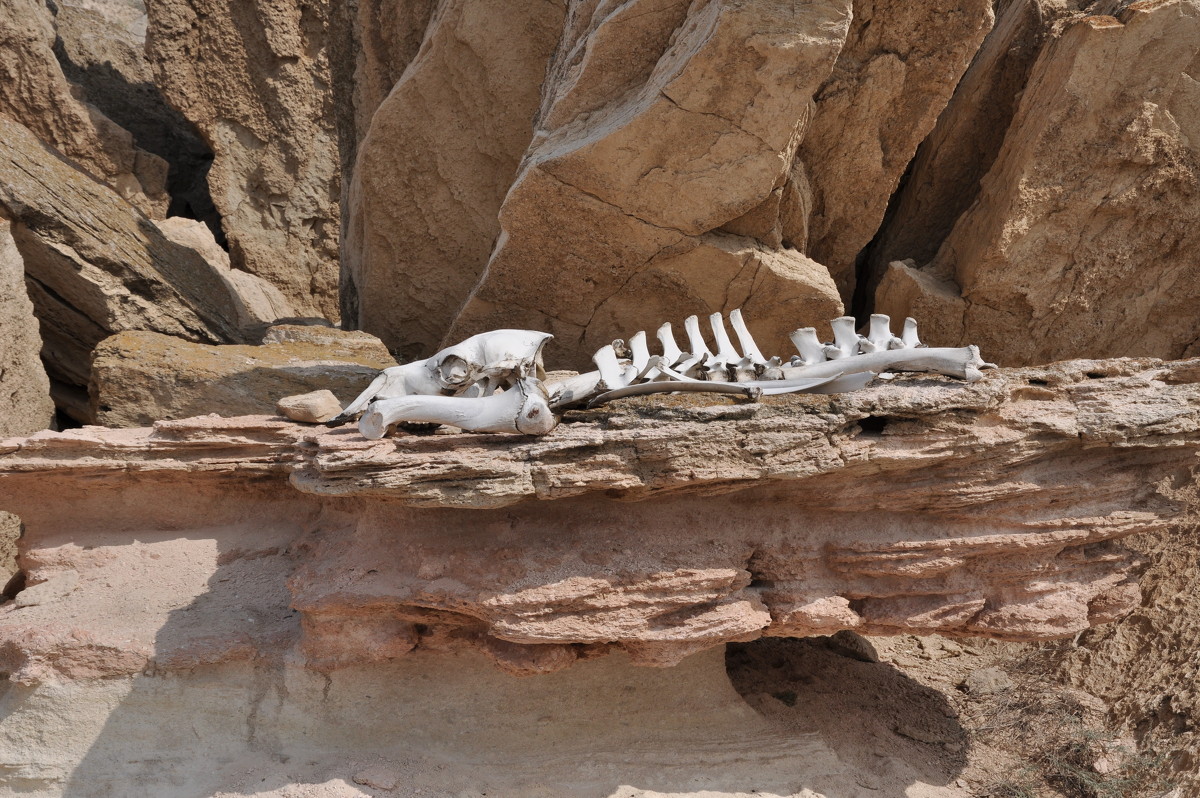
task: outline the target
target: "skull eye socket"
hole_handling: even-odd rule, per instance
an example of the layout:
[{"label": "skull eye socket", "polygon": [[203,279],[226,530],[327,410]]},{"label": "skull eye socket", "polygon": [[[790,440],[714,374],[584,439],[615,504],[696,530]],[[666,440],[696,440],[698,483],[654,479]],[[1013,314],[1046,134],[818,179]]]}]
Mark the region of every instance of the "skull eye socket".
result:
[{"label": "skull eye socket", "polygon": [[441,361],[437,369],[439,377],[444,384],[451,386],[456,386],[467,382],[471,374],[470,364],[464,359],[455,355],[450,355]]}]

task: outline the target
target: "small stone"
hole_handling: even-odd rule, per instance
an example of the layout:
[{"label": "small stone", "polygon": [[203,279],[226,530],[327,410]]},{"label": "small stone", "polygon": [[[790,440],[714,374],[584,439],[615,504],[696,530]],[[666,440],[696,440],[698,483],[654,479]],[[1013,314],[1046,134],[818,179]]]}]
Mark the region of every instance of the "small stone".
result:
[{"label": "small stone", "polygon": [[990,667],[972,671],[959,686],[969,694],[978,696],[993,694],[1011,689],[1014,685],[1008,675],[999,668]]},{"label": "small stone", "polygon": [[393,767],[382,764],[376,764],[363,769],[354,774],[353,781],[357,784],[388,791],[395,789],[402,775]]},{"label": "small stone", "polygon": [[307,393],[285,397],[278,401],[276,407],[278,413],[292,420],[308,423],[322,423],[335,417],[342,411],[342,407],[336,396],[330,390],[324,389]]},{"label": "small stone", "polygon": [[861,635],[851,630],[841,630],[828,638],[828,647],[837,653],[847,657],[865,662],[876,663],[880,661],[879,655],[873,644]]}]

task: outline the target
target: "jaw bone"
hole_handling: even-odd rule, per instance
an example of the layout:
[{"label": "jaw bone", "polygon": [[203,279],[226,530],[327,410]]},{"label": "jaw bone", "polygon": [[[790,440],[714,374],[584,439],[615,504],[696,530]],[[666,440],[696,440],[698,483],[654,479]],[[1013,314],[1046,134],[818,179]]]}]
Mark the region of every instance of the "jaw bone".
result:
[{"label": "jaw bone", "polygon": [[556,427],[558,419],[548,405],[546,392],[540,381],[533,377],[525,377],[507,390],[481,397],[411,395],[373,401],[359,420],[359,431],[368,439],[382,439],[391,427],[400,423],[428,423],[451,425],[470,432],[501,433],[517,433],[531,435],[544,435]]}]

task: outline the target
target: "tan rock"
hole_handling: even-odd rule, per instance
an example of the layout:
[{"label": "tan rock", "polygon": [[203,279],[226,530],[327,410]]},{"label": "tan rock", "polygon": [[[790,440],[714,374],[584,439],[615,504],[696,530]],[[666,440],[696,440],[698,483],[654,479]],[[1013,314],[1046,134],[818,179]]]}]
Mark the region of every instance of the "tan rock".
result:
[{"label": "tan rock", "polygon": [[[501,233],[486,270],[446,337],[447,342],[489,328],[511,326],[544,329],[556,334],[554,357],[581,366],[598,346],[619,335],[698,313],[733,309],[743,296],[724,297],[708,288],[736,283],[749,260],[726,253],[758,247],[734,234],[713,232],[741,218],[740,232],[764,227],[742,218],[768,200],[782,204],[795,150],[810,117],[812,96],[829,71],[843,43],[850,16],[848,0],[824,0],[795,9],[775,2],[695,5],[649,1],[624,5],[618,10],[584,4],[573,11],[548,72],[534,139],[500,211]],[[773,269],[766,279],[793,302],[840,311],[840,302],[827,276],[768,243],[774,262],[793,266]],[[771,330],[825,320],[786,318],[789,309],[765,308],[755,321]],[[654,273],[671,276],[671,294],[655,295],[645,284],[664,281]],[[672,306],[672,317],[659,316],[664,303]],[[735,242],[712,246],[725,234]]]},{"label": "tan rock", "polygon": [[[26,435],[48,427],[53,423],[55,409],[50,394],[50,384],[40,358],[42,345],[37,322],[24,285],[24,264],[11,236],[9,223],[0,218],[0,340],[4,341],[0,349],[0,436]],[[0,580],[6,583],[18,572],[16,560],[16,541],[21,531],[20,518],[0,510]]]},{"label": "tan rock", "polygon": [[[1200,284],[1200,263],[1189,254],[1197,247],[1200,121],[1200,95],[1191,72],[1200,47],[1200,7],[1189,0],[1132,4],[1113,16],[1091,16],[1072,22],[1044,49],[1033,68],[1001,150],[984,180],[978,199],[958,221],[932,263],[920,266],[940,287],[931,293],[912,273],[892,268],[877,292],[876,309],[893,315],[920,314],[927,341],[946,346],[970,340],[1002,364],[1036,363],[1067,356],[1156,355],[1170,358],[1200,352],[1200,319],[1195,312]],[[1113,71],[1113,64],[1136,64],[1138,68]]]},{"label": "tan rock", "polygon": [[960,81],[930,136],[921,145],[909,168],[910,175],[893,200],[893,207],[880,231],[871,266],[871,293],[891,261],[910,259],[922,264],[932,260],[953,226],[979,194],[980,182],[999,152],[1034,63],[1056,20],[1066,15],[1067,7],[1055,0],[1014,0],[1003,7],[994,27]]},{"label": "tan rock", "polygon": [[282,398],[276,404],[276,409],[279,414],[296,421],[311,423],[320,423],[330,420],[341,412],[342,406],[337,397],[330,391],[326,389]]},{"label": "tan rock", "polygon": [[166,174],[166,189],[170,197],[167,215],[201,219],[219,234],[221,226],[205,178],[213,155],[193,125],[167,103],[154,83],[153,73],[145,57],[146,9],[142,0],[56,0],[54,19],[56,53],[65,76],[82,94],[83,99],[130,133],[137,147],[162,159]]},{"label": "tan rock", "polygon": [[[275,412],[279,400],[318,389],[329,389],[349,400],[362,391],[380,370],[396,364],[378,341],[373,352],[361,346],[362,333],[350,334],[351,346],[338,346],[338,331],[325,329],[323,344],[298,341],[274,342],[259,346],[211,346],[186,342],[173,337],[149,332],[124,332],[107,339],[95,348],[90,393],[97,421],[102,425],[122,427],[150,425],[156,421],[213,413],[225,416]],[[333,397],[333,416],[342,410]]]},{"label": "tan rock", "polygon": [[44,142],[58,150],[146,213],[160,217],[167,210],[166,163],[160,158],[135,146],[132,135],[93,106],[80,100],[74,86],[68,81],[54,53],[56,38],[54,19],[48,6],[39,0],[3,0],[0,4],[0,80],[7,88],[0,95],[0,114],[9,116],[27,127]]},{"label": "tan rock", "polygon": [[806,165],[812,192],[812,207],[807,254],[829,268],[847,304],[854,291],[856,258],[876,233],[891,197],[921,141],[927,136],[993,23],[991,0],[912,2],[907,0],[856,0],[847,41],[833,68],[833,73],[817,92],[814,116],[797,155]]},{"label": "tan rock", "polygon": [[88,382],[92,347],[114,332],[131,329],[151,330],[193,340],[215,342],[244,340],[255,331],[238,327],[242,302],[219,271],[196,250],[174,243],[133,206],[47,149],[25,128],[0,115],[0,206],[12,219],[12,235],[24,261],[27,285],[42,330],[44,363],[55,386],[57,405],[83,422],[90,420],[82,392]]},{"label": "tan rock", "polygon": [[345,304],[357,305],[357,316],[346,321],[374,333],[406,357],[427,356],[436,350],[451,318],[479,279],[500,229],[497,214],[531,138],[546,64],[562,31],[563,3],[514,4],[500,0],[458,0],[442,6],[419,54],[377,109],[360,145],[349,195],[345,271],[349,282]]},{"label": "tan rock", "polygon": [[257,0],[177,0],[149,4],[146,51],[159,87],[172,105],[200,129],[215,155],[207,180],[229,244],[234,268],[252,273],[276,286],[299,313],[337,319],[340,164],[338,128],[340,116],[351,112],[332,97],[335,76],[330,61],[335,35],[331,18],[340,6],[332,3],[268,2]]}]

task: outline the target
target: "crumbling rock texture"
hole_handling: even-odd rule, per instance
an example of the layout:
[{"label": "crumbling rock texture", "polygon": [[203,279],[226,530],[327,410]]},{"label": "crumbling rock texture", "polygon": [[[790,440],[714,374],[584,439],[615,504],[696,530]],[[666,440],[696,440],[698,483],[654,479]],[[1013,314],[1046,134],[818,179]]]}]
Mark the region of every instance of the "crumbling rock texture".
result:
[{"label": "crumbling rock texture", "polygon": [[136,146],[131,133],[106,116],[100,109],[79,99],[55,56],[56,29],[52,12],[42,0],[3,0],[0,4],[0,78],[5,88],[0,94],[0,112],[29,128],[42,141],[55,148],[145,212],[160,217],[166,210],[167,164],[161,158]]},{"label": "crumbling rock texture", "polygon": [[908,0],[858,0],[853,6],[853,19],[845,44],[829,77],[816,95],[814,119],[797,155],[806,166],[812,189],[812,210],[807,253],[830,270],[847,305],[851,301],[856,279],[856,258],[876,233],[890,197],[918,147],[932,128],[993,22],[991,0],[938,0],[913,3]]},{"label": "crumbling rock texture", "polygon": [[345,266],[349,281],[346,302],[355,306],[353,322],[379,334],[389,346],[411,357],[434,352],[450,320],[476,284],[500,229],[497,214],[533,132],[531,120],[538,107],[539,89],[548,58],[562,30],[563,4],[460,1],[441,5],[419,53],[377,108],[359,146],[348,206],[349,222]]},{"label": "crumbling rock texture", "polygon": [[[931,321],[926,334],[946,345],[968,342],[980,345],[990,358],[1004,364],[1029,364],[1070,356],[1124,355],[1191,356],[1200,351],[1200,316],[1196,315],[1200,268],[1195,256],[1200,176],[1200,91],[1195,76],[1200,55],[1200,4],[1188,0],[1134,3],[1116,11],[1116,16],[1094,15],[1067,21],[1059,34],[1046,44],[1031,69],[1014,117],[975,201],[957,221],[930,264],[891,264],[877,291],[877,309],[897,315],[912,314]],[[1113,64],[1137,65],[1114,71]],[[959,135],[974,135],[970,124]]]},{"label": "crumbling rock texture", "polygon": [[[0,610],[3,665],[17,682],[34,683],[58,673],[75,678],[298,653],[319,671],[393,660],[412,650],[474,647],[514,674],[546,673],[618,648],[639,665],[672,665],[694,651],[763,635],[802,636],[853,628],[864,633],[935,632],[1029,641],[1073,634],[1119,616],[1138,602],[1133,559],[1117,542],[1128,535],[1165,528],[1182,510],[1162,486],[1194,475],[1200,440],[1200,361],[1070,361],[1047,368],[1003,371],[971,386],[940,378],[908,380],[841,396],[775,399],[759,405],[697,405],[685,400],[581,414],[541,439],[459,434],[365,440],[353,430],[330,431],[262,417],[188,419],[137,430],[83,429],[8,441],[0,458],[0,506],[20,512],[29,530],[21,545],[29,581],[50,599]],[[201,607],[164,631],[165,614],[202,594]],[[67,504],[46,499],[85,481],[89,489]]]},{"label": "crumbling rock texture", "polygon": [[544,82],[534,137],[500,211],[501,235],[478,283],[447,334],[447,340],[499,326],[531,327],[555,333],[554,350],[568,362],[580,362],[617,332],[631,332],[683,315],[731,309],[743,305],[766,340],[782,340],[798,317],[823,319],[841,314],[841,304],[827,271],[799,253],[746,234],[770,225],[771,210],[731,232],[720,228],[755,211],[770,198],[782,209],[793,158],[812,115],[812,99],[843,45],[850,18],[849,0],[822,0],[796,7],[789,3],[630,3],[614,9],[603,3],[574,6]]},{"label": "crumbling rock texture", "polygon": [[341,154],[337,129],[343,109],[335,102],[332,33],[341,4],[250,0],[179,0],[150,3],[146,48],[158,84],[168,101],[199,129],[215,156],[207,180],[230,248],[233,265],[273,283],[300,312],[338,320],[338,240],[340,220]]}]

